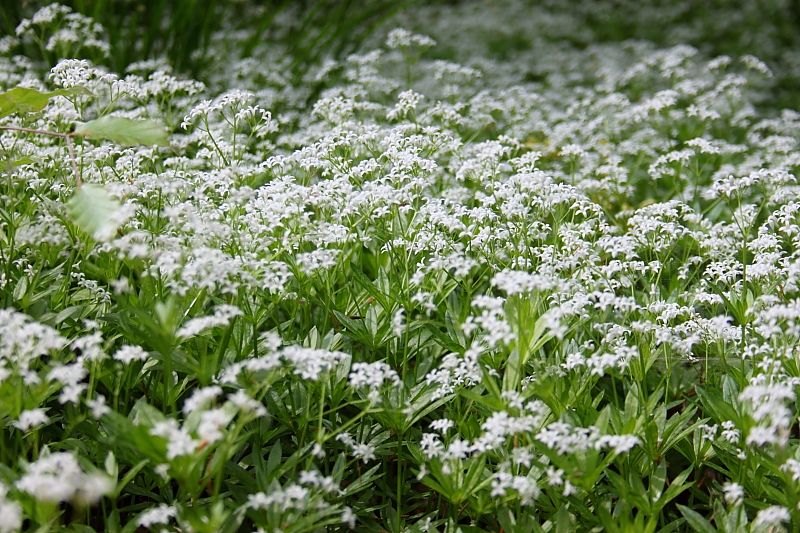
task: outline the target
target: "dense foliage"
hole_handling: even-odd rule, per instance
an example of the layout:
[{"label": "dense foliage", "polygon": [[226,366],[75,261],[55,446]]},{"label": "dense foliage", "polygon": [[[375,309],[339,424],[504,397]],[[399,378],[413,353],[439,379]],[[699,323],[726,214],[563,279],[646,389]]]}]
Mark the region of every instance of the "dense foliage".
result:
[{"label": "dense foliage", "polygon": [[[778,71],[752,54],[714,56],[687,44],[663,46],[645,40],[603,41],[569,3],[550,2],[534,7],[510,0],[417,7],[394,20],[356,54],[302,64],[280,43],[253,41],[258,29],[236,31],[224,21],[205,54],[204,83],[178,75],[166,60],[137,61],[116,74],[83,57],[113,52],[102,26],[64,6],[52,3],[0,42],[0,531],[312,532],[316,531],[500,532],[635,531],[763,532],[800,529],[800,450],[796,388],[800,383],[800,113],[773,104],[794,72],[779,32],[766,32],[757,48],[784,59]],[[17,52],[37,43],[58,62],[45,66]],[[704,26],[691,27],[685,41],[702,42]],[[657,11],[641,10],[641,21],[658,20]]]}]

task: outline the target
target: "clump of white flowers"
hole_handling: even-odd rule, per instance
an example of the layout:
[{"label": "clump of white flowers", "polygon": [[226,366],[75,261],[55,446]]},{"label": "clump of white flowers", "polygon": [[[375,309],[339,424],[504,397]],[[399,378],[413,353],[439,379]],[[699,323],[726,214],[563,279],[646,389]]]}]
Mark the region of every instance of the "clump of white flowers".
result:
[{"label": "clump of white flowers", "polygon": [[[98,58],[108,51],[101,26],[61,4],[49,4],[0,41],[0,139],[2,154],[0,232],[0,532],[67,527],[312,533],[342,527],[454,531],[468,523],[477,530],[637,530],[659,524],[737,524],[750,532],[794,530],[800,505],[800,449],[796,440],[800,295],[800,112],[772,105],[798,74],[775,59],[775,49],[795,64],[783,26],[762,27],[760,20],[786,11],[781,1],[731,7],[714,4],[713,32],[672,1],[650,8],[494,0],[490,2],[418,3],[373,36],[355,34],[347,56],[295,5],[273,13],[245,0],[196,56],[205,83],[183,77],[164,57],[138,61],[121,73],[110,72]],[[170,146],[128,144],[129,136],[68,133],[80,122],[108,116],[166,124]],[[75,231],[77,176],[81,188],[117,199],[101,205],[88,201],[79,212],[106,215],[97,232]],[[277,42],[297,33],[325,46],[319,62]],[[638,30],[636,40],[597,39],[619,25],[608,17],[626,18]],[[745,56],[707,56],[710,37],[722,49],[733,38]],[[276,25],[259,34],[243,23],[265,15]],[[36,45],[45,63],[20,56]],[[673,46],[655,44],[662,27]]]},{"label": "clump of white flowers", "polygon": [[41,501],[54,503],[63,502],[69,502],[81,505],[88,505],[94,503],[114,489],[115,485],[106,475],[98,473],[87,473],[81,468],[74,454],[67,452],[55,452],[43,456],[27,466],[25,474],[14,484],[17,489],[28,494]]},{"label": "clump of white flowers", "polygon": [[380,389],[384,382],[389,382],[390,386],[398,387],[402,386],[399,374],[387,364],[383,362],[375,362],[373,363],[356,363],[352,364],[349,379],[350,385],[356,389],[365,388],[369,388],[368,397],[372,400],[377,399],[380,393]]}]

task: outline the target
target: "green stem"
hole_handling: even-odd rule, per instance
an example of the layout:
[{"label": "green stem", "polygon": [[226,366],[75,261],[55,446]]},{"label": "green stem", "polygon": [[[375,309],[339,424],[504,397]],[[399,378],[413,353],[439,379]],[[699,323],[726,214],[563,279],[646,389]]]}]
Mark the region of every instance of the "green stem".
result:
[{"label": "green stem", "polygon": [[397,469],[396,492],[397,490],[396,499],[396,529],[397,533],[401,533],[401,517],[402,511],[403,493],[402,489],[403,485],[403,453],[402,449],[403,445],[403,432],[398,433],[397,452]]}]

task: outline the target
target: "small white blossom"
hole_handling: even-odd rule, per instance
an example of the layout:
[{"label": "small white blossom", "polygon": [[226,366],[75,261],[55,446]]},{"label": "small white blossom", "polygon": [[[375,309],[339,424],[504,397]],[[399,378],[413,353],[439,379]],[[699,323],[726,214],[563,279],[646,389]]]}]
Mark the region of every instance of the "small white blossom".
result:
[{"label": "small white blossom", "polygon": [[25,410],[20,413],[18,420],[12,423],[13,426],[24,432],[48,423],[50,418],[46,414],[46,409],[42,408],[37,408],[35,409]]}]

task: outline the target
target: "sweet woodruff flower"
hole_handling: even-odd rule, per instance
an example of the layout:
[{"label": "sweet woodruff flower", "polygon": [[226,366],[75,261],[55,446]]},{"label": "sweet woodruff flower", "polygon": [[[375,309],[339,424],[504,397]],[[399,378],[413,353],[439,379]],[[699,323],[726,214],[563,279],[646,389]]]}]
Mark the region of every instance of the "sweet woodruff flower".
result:
[{"label": "sweet woodruff flower", "polygon": [[51,327],[35,322],[27,316],[10,309],[0,309],[0,360],[8,361],[12,367],[21,371],[27,370],[32,361],[44,355],[53,350],[58,350],[64,347],[68,342]]},{"label": "sweet woodruff flower", "polygon": [[[125,224],[92,243],[65,216],[63,201],[73,193],[63,139],[38,139],[4,130],[2,142],[21,163],[5,169],[7,204],[22,206],[0,225],[0,290],[10,305],[30,310],[37,320],[10,309],[0,311],[0,385],[42,402],[15,409],[6,434],[27,444],[37,435],[63,450],[75,416],[95,418],[102,433],[111,420],[104,393],[121,414],[131,411],[124,398],[172,413],[145,435],[167,450],[154,472],[162,504],[132,518],[141,528],[166,524],[182,511],[185,479],[171,479],[209,444],[231,437],[242,477],[253,471],[253,458],[274,443],[235,438],[234,429],[259,432],[318,411],[320,435],[305,437],[310,465],[253,495],[233,491],[252,521],[257,509],[283,528],[279,512],[308,512],[292,528],[326,508],[313,494],[335,491],[334,477],[322,476],[343,451],[358,463],[393,456],[387,413],[366,412],[342,433],[362,394],[400,415],[422,430],[420,463],[402,471],[463,479],[457,468],[472,463],[481,484],[472,501],[494,496],[498,509],[514,498],[530,504],[543,490],[581,499],[569,462],[598,449],[607,457],[635,450],[640,435],[604,435],[578,404],[594,405],[605,386],[628,388],[643,367],[659,373],[668,364],[702,374],[704,388],[714,389],[720,369],[741,358],[752,377],[729,402],[736,413],[709,419],[687,438],[713,448],[724,463],[794,447],[796,348],[800,332],[800,203],[795,175],[800,167],[800,113],[790,110],[761,113],[768,67],[753,56],[709,58],[688,45],[661,48],[642,42],[571,47],[561,38],[577,19],[551,15],[560,2],[548,2],[545,16],[523,16],[517,1],[495,0],[488,9],[463,1],[407,14],[413,26],[433,28],[453,62],[424,56],[435,40],[400,28],[388,32],[385,47],[310,66],[301,86],[288,77],[290,56],[261,47],[267,61],[225,50],[247,33],[215,37],[208,58],[211,95],[199,81],[177,79],[164,60],[137,62],[124,80],[83,59],[63,59],[44,77],[14,50],[34,39],[57,54],[89,46],[104,51],[97,25],[55,3],[20,24],[17,39],[0,38],[0,86],[88,88],[93,95],[52,98],[45,109],[22,120],[58,128],[105,113],[166,122],[172,148],[123,147],[95,140],[74,145],[84,182],[105,184],[125,204],[109,217]],[[50,502],[96,500],[104,481],[80,469],[78,451],[53,453],[17,468],[16,490]],[[161,378],[170,379],[151,340],[122,325],[129,304],[148,306],[155,286],[190,307],[174,336],[175,405],[166,407]],[[374,344],[361,342],[331,315],[356,305],[378,318]],[[756,527],[779,529],[788,515],[769,491],[762,493]],[[0,533],[22,527],[22,510],[0,484]],[[533,327],[547,343],[528,354],[516,384],[504,379]],[[531,35],[535,25],[535,51],[514,45],[497,61],[497,35]],[[356,498],[330,512],[351,527],[370,513]],[[778,491],[800,481],[800,465],[790,458],[770,480]],[[407,353],[407,393],[394,394],[403,383],[388,362]],[[721,489],[728,505],[742,504],[745,488],[729,481]],[[211,386],[195,385],[194,362],[210,370]],[[553,522],[546,505],[531,516]],[[252,420],[267,414],[265,405],[278,409],[273,420]],[[350,283],[357,270],[374,284]],[[551,396],[555,414],[535,397]],[[595,496],[608,494],[601,475]],[[193,502],[192,513],[214,508]],[[104,437],[89,448],[111,446]]]},{"label": "sweet woodruff flower", "polygon": [[47,409],[41,408],[35,408],[37,409],[26,410],[21,412],[18,420],[13,423],[14,426],[24,432],[48,423],[49,418],[46,414]]},{"label": "sweet woodruff flower", "polygon": [[727,504],[732,505],[738,505],[742,503],[745,494],[742,486],[737,483],[733,482],[725,482],[723,485],[724,498]]},{"label": "sweet woodruff flower", "polygon": [[23,511],[22,507],[18,502],[6,499],[7,489],[4,485],[0,484],[0,533],[14,533],[18,531],[22,528],[23,520]]},{"label": "sweet woodruff flower", "polygon": [[379,390],[383,383],[388,381],[392,386],[397,387],[402,385],[399,375],[388,364],[381,362],[373,363],[354,363],[351,367],[351,372],[349,376],[349,381],[351,386],[357,389],[366,387],[370,389],[368,395],[370,399],[376,399],[379,393]]},{"label": "sweet woodruff flower", "polygon": [[168,524],[171,518],[176,518],[176,508],[163,503],[158,506],[150,509],[140,514],[136,522],[139,526],[147,528],[157,524]]},{"label": "sweet woodruff flower", "polygon": [[759,511],[753,521],[754,526],[766,525],[779,527],[781,523],[788,522],[791,520],[791,516],[787,508],[780,506],[773,505]]},{"label": "sweet woodruff flower", "polygon": [[115,485],[108,477],[102,474],[94,474],[86,473],[80,466],[75,456],[69,452],[59,452],[46,455],[27,466],[26,472],[15,484],[17,489],[29,494],[36,499],[52,503],[63,502],[69,502],[85,505],[94,503],[104,495],[112,491]]}]

